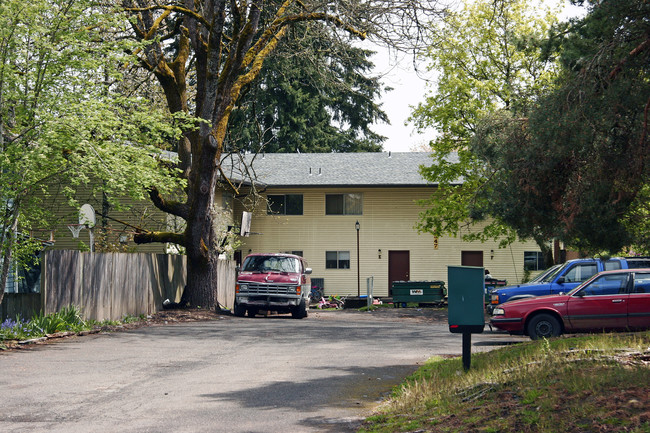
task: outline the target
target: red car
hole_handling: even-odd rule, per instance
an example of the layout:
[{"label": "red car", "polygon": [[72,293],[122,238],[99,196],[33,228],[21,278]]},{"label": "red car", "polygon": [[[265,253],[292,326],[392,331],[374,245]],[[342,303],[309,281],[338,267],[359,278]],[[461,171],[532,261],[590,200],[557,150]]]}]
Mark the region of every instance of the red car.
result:
[{"label": "red car", "polygon": [[565,333],[585,332],[606,330],[610,331],[641,330],[650,329],[650,268],[645,269],[630,269],[601,272],[566,294],[536,297],[507,302],[496,307],[490,321],[493,326],[513,334],[525,334],[534,339],[555,337]]}]

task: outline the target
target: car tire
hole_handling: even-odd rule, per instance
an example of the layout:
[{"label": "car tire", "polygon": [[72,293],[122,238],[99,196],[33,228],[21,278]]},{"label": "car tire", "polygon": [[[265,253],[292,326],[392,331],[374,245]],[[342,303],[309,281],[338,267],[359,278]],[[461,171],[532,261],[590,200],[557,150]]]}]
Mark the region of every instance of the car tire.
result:
[{"label": "car tire", "polygon": [[308,316],[308,311],[307,304],[304,297],[303,299],[302,297],[300,304],[292,310],[291,314],[294,319],[302,319]]},{"label": "car tire", "polygon": [[562,329],[559,321],[555,316],[541,313],[534,316],[529,322],[527,326],[527,332],[530,338],[533,340],[556,337],[562,334]]},{"label": "car tire", "polygon": [[246,309],[245,306],[235,303],[234,306],[233,310],[233,314],[238,317],[244,317],[246,313]]}]

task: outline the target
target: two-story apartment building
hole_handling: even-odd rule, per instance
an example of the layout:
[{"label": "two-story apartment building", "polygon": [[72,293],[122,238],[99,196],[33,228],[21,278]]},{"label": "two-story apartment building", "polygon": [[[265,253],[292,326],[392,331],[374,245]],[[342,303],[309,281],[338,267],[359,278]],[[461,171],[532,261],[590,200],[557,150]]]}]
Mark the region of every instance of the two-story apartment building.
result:
[{"label": "two-story apartment building", "polygon": [[[375,296],[389,296],[391,282],[405,280],[418,281],[447,280],[447,265],[464,265],[485,266],[494,277],[514,283],[522,280],[525,262],[534,273],[542,267],[540,250],[533,241],[516,242],[506,249],[499,249],[496,242],[468,243],[453,237],[436,238],[428,233],[418,233],[416,226],[422,208],[416,202],[435,194],[437,186],[422,179],[418,167],[432,163],[428,153],[384,153],[275,154],[257,155],[252,164],[261,194],[268,199],[268,204],[261,202],[252,213],[250,236],[244,238],[237,255],[239,260],[251,252],[292,252],[304,256],[313,270],[312,278],[323,278],[326,295],[348,295],[365,294],[367,279],[372,276]],[[240,218],[244,208],[235,201],[234,216]]]},{"label": "two-story apartment building", "polygon": [[[499,249],[496,242],[468,243],[453,237],[436,238],[428,233],[418,233],[416,226],[422,209],[416,202],[436,194],[436,185],[429,183],[420,176],[418,167],[432,163],[428,153],[384,153],[271,154],[248,155],[249,173],[254,173],[256,188],[262,198],[253,211],[249,236],[242,238],[235,257],[238,261],[250,252],[293,252],[304,256],[313,270],[312,278],[323,281],[326,294],[353,295],[365,293],[367,278],[373,278],[375,296],[389,296],[391,282],[405,280],[418,281],[447,280],[447,265],[473,265],[486,267],[494,277],[514,283],[521,281],[524,274],[524,264],[535,273],[543,267],[540,250],[533,241],[516,242],[506,249]],[[132,226],[173,230],[175,220],[156,210],[150,202],[142,201],[122,210],[111,210],[106,219],[101,199],[89,192],[79,197],[79,202],[91,204],[96,210],[97,226],[93,240],[90,230],[83,228],[75,238],[66,226],[78,222],[78,212],[61,199],[52,202],[61,223],[54,236],[53,249],[88,249],[92,241],[99,248],[101,228],[108,228],[109,240],[123,239],[125,249],[135,252],[164,252],[168,246],[157,244],[135,246],[132,241]],[[233,221],[239,221],[244,210],[251,210],[225,193],[216,202],[233,211]]]}]

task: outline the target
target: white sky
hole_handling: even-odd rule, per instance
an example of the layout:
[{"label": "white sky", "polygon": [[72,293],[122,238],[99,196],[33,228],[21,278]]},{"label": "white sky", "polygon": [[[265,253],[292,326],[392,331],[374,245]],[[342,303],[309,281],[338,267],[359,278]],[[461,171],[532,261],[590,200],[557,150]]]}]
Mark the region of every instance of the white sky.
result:
[{"label": "white sky", "polygon": [[[383,77],[383,83],[395,89],[390,92],[385,92],[380,100],[383,109],[389,117],[391,125],[377,124],[372,127],[374,131],[387,137],[383,147],[385,151],[402,152],[421,150],[421,146],[427,144],[434,135],[435,131],[429,131],[425,134],[417,134],[412,124],[404,125],[412,111],[412,107],[423,101],[427,90],[427,79],[430,80],[434,77],[434,73],[427,73],[424,62],[418,65],[419,73],[414,72],[413,57],[402,53],[396,58],[385,50],[367,44],[363,47],[379,51],[373,58],[375,65],[374,73]],[[556,1],[567,6],[561,15],[561,19],[584,14],[584,9],[568,5],[567,0],[552,0],[544,2],[551,5]],[[429,87],[434,84],[430,82]]]}]

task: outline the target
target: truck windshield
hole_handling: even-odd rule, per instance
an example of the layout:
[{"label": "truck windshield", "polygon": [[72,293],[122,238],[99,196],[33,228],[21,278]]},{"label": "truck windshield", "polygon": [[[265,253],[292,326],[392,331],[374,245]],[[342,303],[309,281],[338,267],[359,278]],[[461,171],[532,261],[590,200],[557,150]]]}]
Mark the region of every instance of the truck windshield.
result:
[{"label": "truck windshield", "polygon": [[558,264],[541,272],[541,273],[530,281],[530,283],[537,283],[550,282],[546,280],[548,279],[550,275],[555,274],[555,273],[561,266],[562,265]]},{"label": "truck windshield", "polygon": [[562,265],[558,265],[554,268],[552,268],[551,272],[548,273],[537,282],[543,283],[547,283],[552,282],[557,275],[561,272],[563,271],[566,266],[566,264]]},{"label": "truck windshield", "polygon": [[244,263],[242,270],[250,272],[277,272],[300,273],[300,264],[298,259],[290,257],[260,256],[253,256],[247,258]]}]

